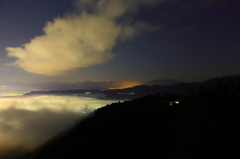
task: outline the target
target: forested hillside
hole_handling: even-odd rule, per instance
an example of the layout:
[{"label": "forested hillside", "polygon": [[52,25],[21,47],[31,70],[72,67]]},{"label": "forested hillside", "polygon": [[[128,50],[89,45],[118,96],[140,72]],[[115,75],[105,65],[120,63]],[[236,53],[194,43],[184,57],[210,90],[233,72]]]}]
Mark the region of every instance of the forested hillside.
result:
[{"label": "forested hillside", "polygon": [[27,159],[31,158],[38,159],[72,159],[79,158],[83,159],[104,158],[114,159],[133,158],[143,159],[150,158],[167,158],[171,159],[188,158],[205,158],[203,159],[212,158],[240,158],[239,149],[239,118],[240,114],[238,108],[240,105],[240,86],[232,86],[231,82],[225,83],[222,80],[218,79],[215,87],[207,90],[202,86],[199,89],[199,93],[186,97],[182,95],[178,95],[167,93],[151,95],[128,101],[111,104],[96,110],[86,119],[78,124],[69,132],[61,138],[42,147],[40,151],[29,152],[19,159]]}]

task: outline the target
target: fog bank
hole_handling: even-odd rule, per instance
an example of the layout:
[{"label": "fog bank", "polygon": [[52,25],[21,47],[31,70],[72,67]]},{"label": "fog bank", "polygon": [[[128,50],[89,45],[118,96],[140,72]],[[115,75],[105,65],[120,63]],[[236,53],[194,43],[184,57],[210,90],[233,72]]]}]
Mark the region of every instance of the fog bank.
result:
[{"label": "fog bank", "polygon": [[63,96],[36,96],[32,97],[4,98],[0,98],[0,158],[4,158],[8,153],[15,154],[31,150],[42,144],[51,138],[67,128],[82,118],[87,114],[93,110],[111,103],[116,101],[107,101],[99,100],[92,98],[81,97]]}]

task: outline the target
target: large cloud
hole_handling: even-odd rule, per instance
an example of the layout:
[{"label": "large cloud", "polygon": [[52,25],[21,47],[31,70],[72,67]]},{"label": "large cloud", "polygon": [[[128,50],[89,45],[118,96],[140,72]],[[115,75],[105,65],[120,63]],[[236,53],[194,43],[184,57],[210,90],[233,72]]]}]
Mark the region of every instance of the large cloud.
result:
[{"label": "large cloud", "polygon": [[29,72],[40,74],[51,75],[57,75],[61,74],[66,71],[71,70],[76,68],[87,67],[98,64],[101,64],[106,62],[113,58],[114,55],[110,52],[115,43],[116,39],[120,34],[122,28],[118,27],[114,22],[104,17],[104,16],[84,14],[80,16],[75,15],[62,18],[57,18],[52,22],[47,23],[44,29],[44,35],[35,37],[31,42],[26,44],[22,47],[12,48],[10,47],[6,48],[9,56],[18,58],[16,62],[12,65],[18,66]]},{"label": "large cloud", "polygon": [[[32,73],[47,75],[61,75],[71,70],[105,63],[112,59],[114,55],[111,51],[118,41],[122,41],[130,39],[144,31],[151,31],[157,28],[146,23],[140,22],[133,23],[124,21],[119,21],[119,18],[125,14],[136,12],[139,5],[148,5],[158,3],[164,1],[154,0],[101,0],[97,1],[93,0],[78,0],[78,5],[81,10],[81,14],[74,14],[66,16],[62,18],[55,18],[52,22],[48,22],[43,29],[43,35],[34,37],[30,42],[25,44],[21,47],[7,47],[8,56],[17,58],[14,63],[10,64]],[[89,7],[93,9],[92,13],[87,12]]]}]

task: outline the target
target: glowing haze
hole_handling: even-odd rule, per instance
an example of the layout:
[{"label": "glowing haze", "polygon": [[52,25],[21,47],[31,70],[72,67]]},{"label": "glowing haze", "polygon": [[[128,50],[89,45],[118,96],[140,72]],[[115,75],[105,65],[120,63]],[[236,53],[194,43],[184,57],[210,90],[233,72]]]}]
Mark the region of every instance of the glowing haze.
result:
[{"label": "glowing haze", "polygon": [[99,100],[92,98],[77,97],[63,96],[34,96],[36,97],[14,98],[0,98],[0,142],[5,144],[0,144],[0,158],[6,157],[8,153],[9,154],[18,152],[19,153],[28,151],[33,149],[42,144],[52,137],[56,135],[61,131],[65,130],[71,125],[80,120],[88,113],[98,108],[114,102],[115,101]]}]

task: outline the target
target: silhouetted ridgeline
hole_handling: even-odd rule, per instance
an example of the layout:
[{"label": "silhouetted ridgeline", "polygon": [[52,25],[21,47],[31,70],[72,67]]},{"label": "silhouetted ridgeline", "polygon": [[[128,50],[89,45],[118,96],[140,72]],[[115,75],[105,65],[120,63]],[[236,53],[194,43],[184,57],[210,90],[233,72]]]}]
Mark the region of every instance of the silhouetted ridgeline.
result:
[{"label": "silhouetted ridgeline", "polygon": [[[127,100],[135,98],[137,98],[150,94],[154,94],[157,92],[161,93],[166,92],[177,94],[183,94],[188,96],[193,93],[196,94],[198,93],[200,85],[203,85],[206,89],[210,89],[214,86],[216,82],[216,78],[212,78],[202,83],[197,83],[197,82],[189,84],[190,83],[179,83],[171,86],[151,85],[152,86],[145,85],[137,86],[130,88],[123,89],[105,90],[85,90],[81,89],[69,90],[65,90],[39,91],[35,91],[27,93],[23,96],[40,95],[71,95],[97,98],[99,99],[120,100]],[[225,76],[224,78],[224,82],[225,84],[230,82],[235,86],[237,86],[239,81],[240,81],[240,76]]]},{"label": "silhouetted ridgeline", "polygon": [[[114,103],[98,109],[89,117],[77,125],[69,132],[59,139],[46,145],[39,151],[31,152],[19,158],[23,159],[74,159],[78,158],[85,159],[102,158],[113,159],[134,158],[132,159],[161,158],[177,159],[182,158],[192,159],[199,158],[208,159],[216,158],[220,159],[231,158],[240,158],[239,143],[239,118],[240,114],[238,109],[240,105],[240,85],[232,87],[231,82],[224,83],[218,78],[216,86],[211,89],[207,90],[201,85],[198,96],[193,94],[189,97],[169,93],[150,95],[144,97],[121,103]],[[180,100],[180,103],[169,106],[169,102]]]}]

